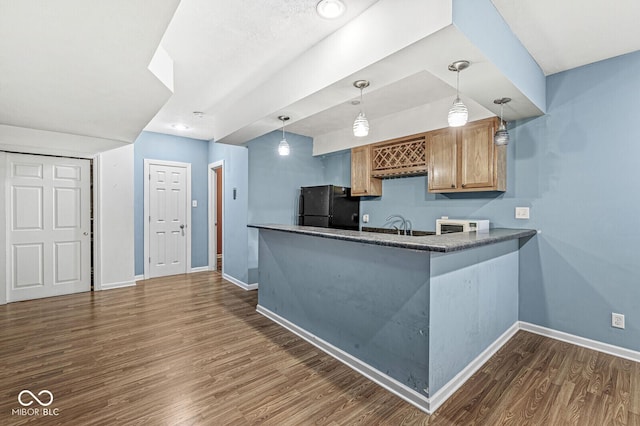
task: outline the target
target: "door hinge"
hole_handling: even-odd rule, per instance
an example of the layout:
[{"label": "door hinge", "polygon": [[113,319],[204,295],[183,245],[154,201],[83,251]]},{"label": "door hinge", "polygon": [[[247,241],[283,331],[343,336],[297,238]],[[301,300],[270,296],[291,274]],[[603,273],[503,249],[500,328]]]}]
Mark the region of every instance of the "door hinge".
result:
[{"label": "door hinge", "polygon": [[148,220],[149,218],[149,224],[151,221],[151,217],[149,214]]},{"label": "door hinge", "polygon": [[149,257],[148,262],[151,263],[151,257]]},{"label": "door hinge", "polygon": [[149,174],[148,176],[149,182],[151,179],[151,174]]}]

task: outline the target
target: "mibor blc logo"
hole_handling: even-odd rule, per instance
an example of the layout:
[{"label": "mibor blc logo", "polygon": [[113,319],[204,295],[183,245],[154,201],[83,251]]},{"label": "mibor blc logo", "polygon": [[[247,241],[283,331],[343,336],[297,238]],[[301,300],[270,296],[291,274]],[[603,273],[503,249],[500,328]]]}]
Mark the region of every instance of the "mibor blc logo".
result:
[{"label": "mibor blc logo", "polygon": [[26,416],[57,416],[60,414],[58,408],[48,408],[54,401],[53,393],[46,389],[40,391],[36,394],[35,394],[29,390],[22,390],[18,395],[17,399],[22,408],[16,408],[11,410],[11,415]]}]

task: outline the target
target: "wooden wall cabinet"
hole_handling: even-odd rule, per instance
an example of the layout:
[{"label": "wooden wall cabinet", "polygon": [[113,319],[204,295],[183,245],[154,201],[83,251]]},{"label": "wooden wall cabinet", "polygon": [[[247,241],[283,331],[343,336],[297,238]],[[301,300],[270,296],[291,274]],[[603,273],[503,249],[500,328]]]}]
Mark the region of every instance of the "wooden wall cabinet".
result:
[{"label": "wooden wall cabinet", "polygon": [[437,193],[452,192],[497,191],[506,191],[506,146],[494,146],[493,137],[499,123],[499,119],[493,118],[473,122],[459,128],[449,128],[441,129],[427,133],[427,141],[429,152],[428,169],[429,167],[428,191]]},{"label": "wooden wall cabinet", "polygon": [[372,177],[371,172],[372,168],[371,153],[371,145],[359,146],[361,147],[352,148],[351,153],[351,196],[382,196],[382,180],[378,178]]}]

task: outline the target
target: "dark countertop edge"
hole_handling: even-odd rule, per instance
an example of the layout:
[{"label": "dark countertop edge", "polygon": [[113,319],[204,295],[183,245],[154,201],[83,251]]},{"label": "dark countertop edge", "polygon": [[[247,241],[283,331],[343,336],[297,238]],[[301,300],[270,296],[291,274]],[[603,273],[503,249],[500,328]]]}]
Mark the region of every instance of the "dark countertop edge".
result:
[{"label": "dark countertop edge", "polygon": [[493,244],[514,239],[533,237],[538,231],[531,229],[494,228],[486,232],[475,232],[451,234],[435,236],[401,236],[378,233],[300,226],[268,224],[249,224],[248,227],[252,228],[270,230],[354,242],[414,250],[446,253],[464,250]]}]

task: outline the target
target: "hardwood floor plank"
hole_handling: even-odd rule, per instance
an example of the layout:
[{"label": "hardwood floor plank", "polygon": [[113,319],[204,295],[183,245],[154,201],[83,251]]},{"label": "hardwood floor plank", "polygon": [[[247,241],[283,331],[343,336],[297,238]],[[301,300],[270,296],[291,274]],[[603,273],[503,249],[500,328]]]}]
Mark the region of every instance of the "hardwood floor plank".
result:
[{"label": "hardwood floor plank", "polygon": [[[514,424],[561,425],[640,424],[640,366],[636,363],[520,331],[430,417],[256,312],[257,292],[246,292],[223,280],[217,271],[148,280],[129,288],[0,305],[0,425],[19,425],[35,423],[45,425],[306,425],[481,425]],[[52,391],[59,416],[40,417],[11,415],[11,410],[20,407],[16,396],[23,389]]]},{"label": "hardwood floor plank", "polygon": [[637,416],[640,416],[640,363],[633,363],[633,366],[631,367],[630,382],[630,404],[629,411]]}]

